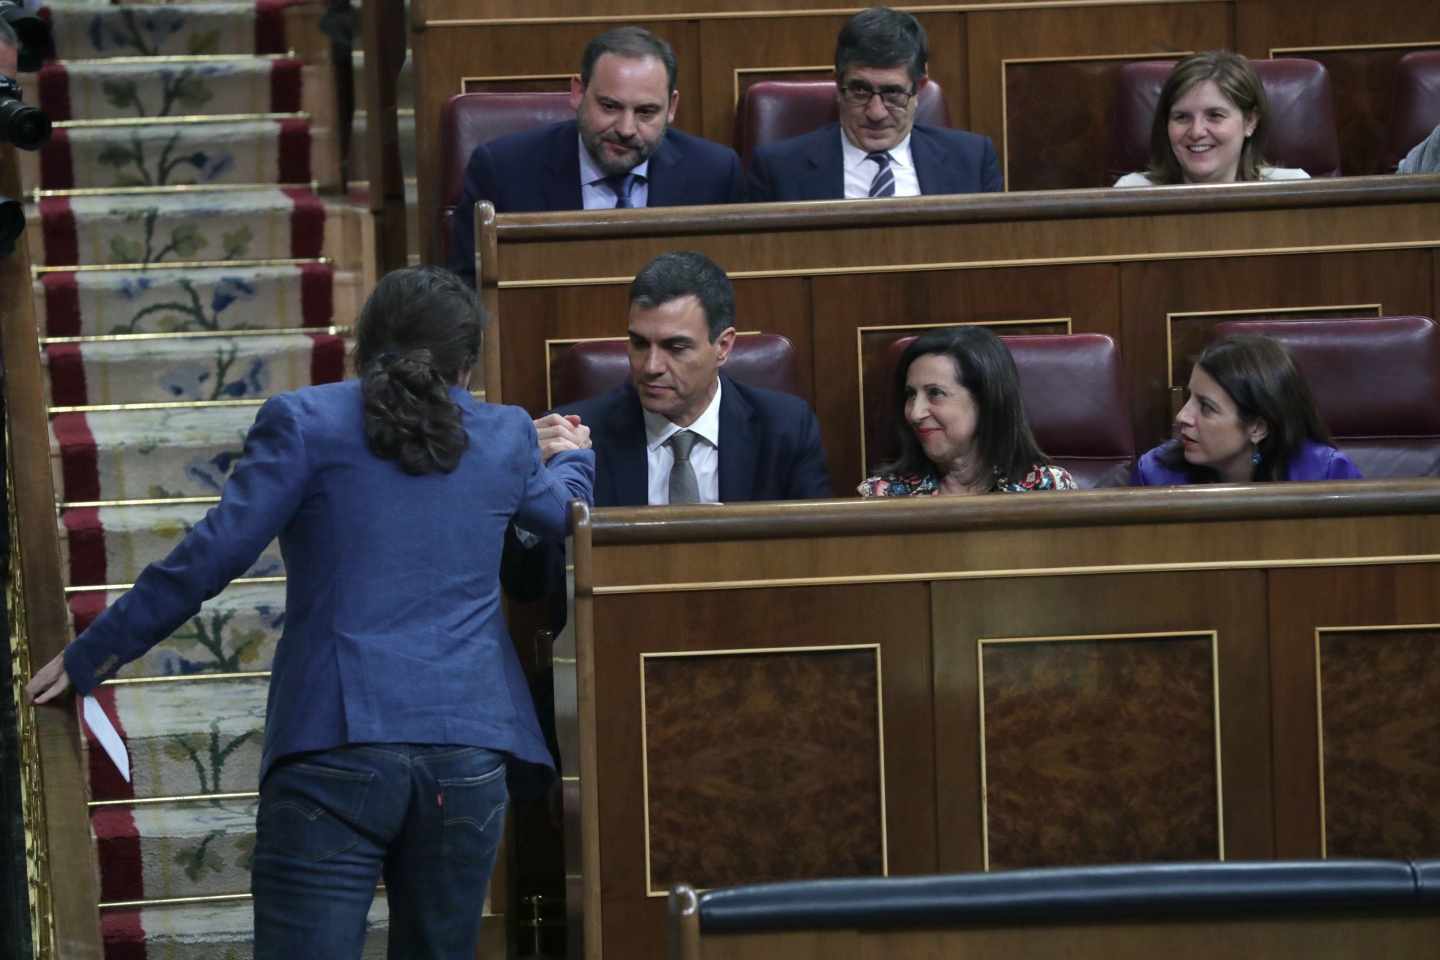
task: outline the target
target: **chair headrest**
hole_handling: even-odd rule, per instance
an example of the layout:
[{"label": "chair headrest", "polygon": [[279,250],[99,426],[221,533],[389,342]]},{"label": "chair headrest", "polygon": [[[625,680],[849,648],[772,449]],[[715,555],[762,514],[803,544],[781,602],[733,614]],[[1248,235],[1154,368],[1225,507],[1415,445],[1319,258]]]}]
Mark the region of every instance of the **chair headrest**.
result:
[{"label": "chair headrest", "polygon": [[1291,352],[1310,387],[1323,420],[1337,439],[1344,437],[1433,437],[1440,434],[1440,335],[1434,322],[1420,315],[1339,319],[1226,321],[1215,326],[1216,338],[1237,334],[1263,334],[1282,342]]},{"label": "chair headrest", "polygon": [[[602,394],[626,382],[629,378],[628,344],[622,339],[583,341],[573,345],[557,357],[551,368],[551,407],[559,407]],[[803,397],[799,384],[798,363],[793,344],[785,336],[761,333],[738,335],[723,371],[735,380],[746,385],[781,391]]]},{"label": "chair headrest", "polygon": [[1381,173],[1391,173],[1410,150],[1425,139],[1440,123],[1440,50],[1410,52],[1400,59],[1396,67],[1392,102],[1391,123],[1385,153],[1381,160]]},{"label": "chair headrest", "polygon": [[[760,146],[806,133],[837,120],[836,86],[832,80],[809,80],[805,81],[760,81],[749,86],[743,95],[736,114],[735,145],[743,163],[748,165],[755,149]],[[917,95],[915,123],[943,127],[949,127],[948,109],[941,84],[927,77],[921,82]]]}]

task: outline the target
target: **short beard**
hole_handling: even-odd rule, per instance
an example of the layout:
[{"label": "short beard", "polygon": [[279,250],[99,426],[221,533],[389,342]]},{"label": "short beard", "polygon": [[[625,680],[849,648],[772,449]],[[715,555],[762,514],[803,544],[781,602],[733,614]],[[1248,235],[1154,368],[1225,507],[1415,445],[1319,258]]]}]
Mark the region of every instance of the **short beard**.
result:
[{"label": "short beard", "polygon": [[590,133],[582,128],[581,138],[595,165],[608,176],[625,174],[646,161],[653,152],[649,144],[638,138],[631,143],[634,158],[633,162],[622,161],[618,163],[608,157],[603,149],[604,136]]}]

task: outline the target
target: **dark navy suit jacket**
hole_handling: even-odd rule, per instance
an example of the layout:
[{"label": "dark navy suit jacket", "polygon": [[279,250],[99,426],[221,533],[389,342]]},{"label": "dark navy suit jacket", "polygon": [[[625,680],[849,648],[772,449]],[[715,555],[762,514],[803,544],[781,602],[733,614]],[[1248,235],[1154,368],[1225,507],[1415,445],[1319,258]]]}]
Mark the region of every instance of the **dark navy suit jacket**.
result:
[{"label": "dark navy suit jacket", "polygon": [[[546,212],[583,209],[577,122],[572,120],[516,133],[478,146],[468,160],[461,199],[456,208],[449,267],[473,283],[474,244],[472,207],[479,199],[490,199],[498,213]],[[670,128],[649,160],[647,206],[656,207],[734,203],[743,199],[744,181],[739,159],[732,149]]]},{"label": "dark navy suit jacket", "polygon": [[[835,200],[844,198],[844,174],[839,122],[802,135],[763,146],[757,150],[751,161],[747,200],[754,202]],[[1003,190],[1003,177],[991,139],[969,132],[916,124],[912,129],[910,147],[922,195],[997,192]]]},{"label": "dark navy suit jacket", "polygon": [[[816,416],[804,400],[781,392],[746,386],[722,375],[718,493],[722,502],[825,498],[832,494]],[[647,440],[641,404],[629,382],[603,395],[564,407],[558,412],[578,415],[591,430],[591,438],[596,454],[596,506],[643,506],[648,504]]]},{"label": "dark navy suit jacket", "polygon": [[261,776],[282,756],[360,742],[420,742],[485,747],[537,765],[551,762],[501,609],[498,573],[505,533],[512,519],[547,537],[564,536],[568,500],[590,498],[594,460],[591,451],[564,452],[542,467],[535,427],[520,408],[480,404],[458,387],[450,389],[471,442],[454,472],[412,476],[367,449],[358,380],[278,394],[262,405],[222,499],[165,559],[149,565],[130,589],[65,650],[66,673],[82,695],[180,627],[279,536],[287,574],[285,623],[270,681]]},{"label": "dark navy suit jacket", "polygon": [[[722,502],[828,498],[832,491],[816,416],[807,403],[789,394],[743,385],[722,374],[718,494]],[[590,430],[596,457],[595,504],[599,506],[648,506],[647,438],[641,404],[629,382],[606,393],[559,409],[559,413],[578,414]],[[537,600],[548,595],[551,626],[557,633],[566,621],[564,551],[552,545],[523,548],[512,533],[507,539],[503,572],[506,591],[519,600]]]}]

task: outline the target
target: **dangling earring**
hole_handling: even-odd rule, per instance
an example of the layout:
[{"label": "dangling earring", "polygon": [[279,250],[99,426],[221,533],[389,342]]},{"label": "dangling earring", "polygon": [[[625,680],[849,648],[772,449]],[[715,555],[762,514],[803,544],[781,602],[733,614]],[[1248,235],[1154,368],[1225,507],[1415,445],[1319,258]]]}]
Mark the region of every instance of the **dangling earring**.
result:
[{"label": "dangling earring", "polygon": [[1251,463],[1256,466],[1260,465],[1263,459],[1261,453],[1258,448],[1258,444],[1255,444],[1252,450]]}]

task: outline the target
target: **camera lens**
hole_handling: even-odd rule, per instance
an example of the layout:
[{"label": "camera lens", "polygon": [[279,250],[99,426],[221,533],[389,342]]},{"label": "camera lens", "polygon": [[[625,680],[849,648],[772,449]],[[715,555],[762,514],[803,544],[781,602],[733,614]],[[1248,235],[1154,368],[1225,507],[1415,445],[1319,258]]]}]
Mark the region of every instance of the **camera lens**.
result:
[{"label": "camera lens", "polygon": [[48,117],[40,110],[14,99],[0,99],[0,142],[9,142],[22,149],[33,151],[39,149],[49,138],[51,131],[51,123]]}]

